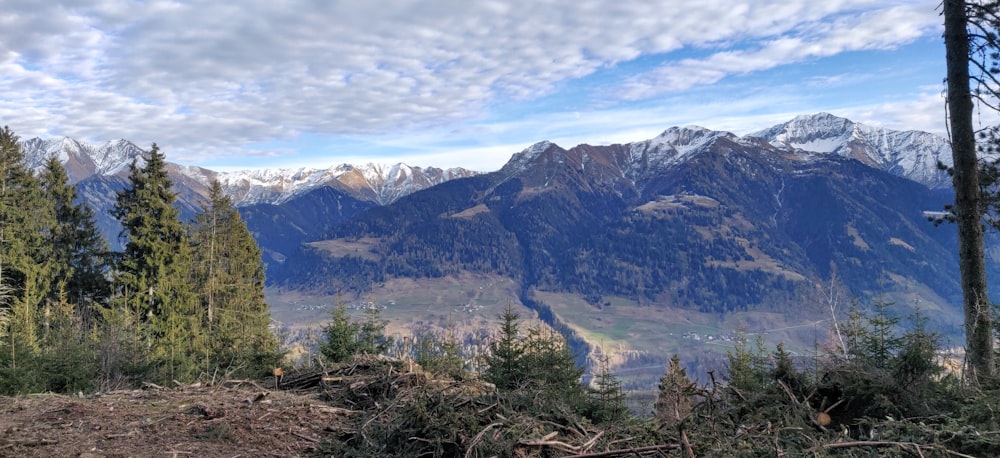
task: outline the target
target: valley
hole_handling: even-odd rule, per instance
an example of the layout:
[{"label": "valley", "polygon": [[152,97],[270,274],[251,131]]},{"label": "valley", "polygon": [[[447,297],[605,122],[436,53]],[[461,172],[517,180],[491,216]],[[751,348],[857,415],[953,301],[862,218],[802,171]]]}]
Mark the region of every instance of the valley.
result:
[{"label": "valley", "polygon": [[[941,211],[951,199],[947,175],[936,166],[951,163],[946,141],[928,133],[875,128],[824,113],[805,115],[745,137],[695,126],[669,128],[655,138],[632,143],[568,148],[544,140],[514,154],[502,169],[488,173],[392,165],[341,165],[325,169],[265,170],[222,173],[174,165],[170,171],[182,216],[197,212],[211,179],[220,181],[262,249],[267,267],[267,296],[275,326],[288,344],[310,345],[329,315],[330,306],[341,299],[360,318],[362,305],[374,303],[399,341],[425,332],[448,332],[474,355],[508,301],[531,326],[544,323],[566,334],[591,374],[602,360],[633,389],[651,390],[672,353],[680,355],[692,376],[719,368],[740,332],[771,349],[781,341],[795,357],[808,358],[829,345],[831,316],[844,319],[852,303],[864,311],[876,300],[894,303],[890,310],[904,321],[916,311],[933,317],[930,329],[953,341],[962,331],[954,228],[930,224],[925,214]],[[83,199],[97,210],[99,224],[112,242],[118,230],[107,212],[128,162],[143,150],[123,140],[100,145],[34,139],[23,143],[31,165],[57,153],[69,164]],[[835,282],[837,301],[831,313],[828,286]],[[987,269],[1000,273],[1000,264],[991,258]]]}]

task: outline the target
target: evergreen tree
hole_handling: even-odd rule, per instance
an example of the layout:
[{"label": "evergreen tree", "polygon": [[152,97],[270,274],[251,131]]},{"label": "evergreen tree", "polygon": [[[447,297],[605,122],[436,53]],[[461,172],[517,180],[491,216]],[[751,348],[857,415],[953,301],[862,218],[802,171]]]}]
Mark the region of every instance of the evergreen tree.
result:
[{"label": "evergreen tree", "polygon": [[386,322],[381,319],[381,312],[378,306],[373,299],[367,303],[364,311],[365,319],[361,326],[356,339],[358,346],[358,353],[373,355],[384,354],[392,344],[392,339],[384,333]]},{"label": "evergreen tree", "polygon": [[608,358],[605,354],[600,360],[600,369],[595,378],[594,385],[590,391],[592,412],[589,416],[598,423],[613,424],[625,418],[628,414],[625,404],[625,395],[620,381],[610,370]]},{"label": "evergreen tree", "polygon": [[33,368],[39,375],[39,383],[38,390],[65,393],[73,393],[92,390],[99,377],[96,354],[97,346],[90,331],[94,323],[85,323],[73,304],[68,303],[63,295],[58,301],[47,305],[45,316],[46,323],[42,349]]},{"label": "evergreen tree", "polygon": [[264,296],[265,269],[261,259],[261,251],[229,198],[223,195],[220,183],[213,181],[208,202],[203,206],[192,227],[190,237],[193,250],[194,281],[209,341],[206,347],[210,367],[232,368],[251,376],[271,369],[278,361],[277,340],[269,328],[270,318],[269,308]]},{"label": "evergreen tree", "polygon": [[39,326],[42,321],[42,309],[52,281],[52,249],[46,242],[53,220],[53,207],[45,198],[38,180],[25,165],[23,155],[18,144],[18,138],[7,126],[0,130],[0,292],[5,300],[0,306],[8,310],[8,332],[0,356],[0,360],[6,391],[29,391],[35,382],[33,372],[25,369],[39,350]]},{"label": "evergreen tree", "polygon": [[755,341],[755,345],[751,346],[745,331],[738,328],[735,348],[731,351],[727,351],[727,360],[728,388],[739,393],[751,393],[763,391],[767,387],[769,375],[764,346],[763,336],[759,335]]},{"label": "evergreen tree", "polygon": [[489,354],[485,356],[483,378],[503,390],[513,391],[522,390],[535,390],[542,391],[557,399],[568,401],[575,407],[580,407],[584,391],[580,381],[583,370],[576,366],[575,359],[564,337],[548,329],[535,328],[529,330],[526,336],[520,336],[519,316],[514,312],[509,303],[501,317],[500,333],[490,344]]},{"label": "evergreen tree", "polygon": [[686,371],[682,366],[678,355],[674,354],[671,358],[667,371],[659,380],[658,391],[653,413],[654,418],[660,423],[669,427],[677,427],[688,417],[697,401],[698,391],[696,384],[687,376]]},{"label": "evergreen tree", "polygon": [[323,328],[324,342],[319,345],[321,353],[327,361],[335,363],[346,361],[358,354],[376,355],[385,353],[392,343],[392,339],[384,334],[385,322],[380,319],[380,311],[373,300],[368,302],[365,309],[365,320],[361,322],[351,320],[348,314],[346,305],[338,298],[337,303],[331,313],[331,321]]},{"label": "evergreen tree", "polygon": [[439,335],[426,331],[415,336],[416,341],[415,352],[415,362],[428,372],[444,375],[460,380],[465,378],[467,374],[459,343],[451,334]]},{"label": "evergreen tree", "polygon": [[484,358],[485,369],[483,375],[484,380],[493,384],[503,390],[513,390],[521,388],[526,381],[524,362],[525,349],[519,340],[519,315],[513,311],[508,301],[504,313],[500,315],[501,323],[498,336],[490,342],[488,354]]},{"label": "evergreen tree", "polygon": [[324,340],[319,347],[320,352],[327,361],[333,363],[339,363],[347,361],[358,352],[357,336],[361,328],[361,324],[353,321],[349,317],[346,305],[342,302],[338,295],[338,300],[331,312],[331,321],[323,328]]},{"label": "evergreen tree", "polygon": [[124,237],[127,241],[115,269],[114,280],[119,311],[138,324],[142,334],[139,340],[145,343],[158,378],[166,380],[181,380],[193,378],[198,367],[198,359],[204,356],[205,336],[201,328],[202,318],[197,307],[193,286],[190,280],[191,266],[190,249],[185,230],[179,219],[179,211],[174,207],[175,195],[171,189],[172,184],[167,175],[165,158],[154,143],[142,168],[135,159],[130,167],[130,187],[118,193],[113,213],[122,224]]},{"label": "evergreen tree", "polygon": [[530,329],[524,343],[524,361],[522,365],[525,369],[525,377],[530,385],[567,398],[575,399],[585,393],[580,381],[584,371],[576,365],[576,360],[565,338],[550,328],[539,328]]},{"label": "evergreen tree", "polygon": [[106,242],[101,236],[95,224],[93,210],[85,204],[77,202],[76,190],[69,182],[65,169],[57,158],[52,157],[46,163],[40,178],[46,198],[54,205],[54,226],[50,232],[48,242],[51,246],[55,284],[50,288],[48,300],[53,303],[64,301],[75,306],[88,323],[95,313],[94,307],[106,306],[110,295],[110,283],[106,276],[109,269],[110,252]]}]

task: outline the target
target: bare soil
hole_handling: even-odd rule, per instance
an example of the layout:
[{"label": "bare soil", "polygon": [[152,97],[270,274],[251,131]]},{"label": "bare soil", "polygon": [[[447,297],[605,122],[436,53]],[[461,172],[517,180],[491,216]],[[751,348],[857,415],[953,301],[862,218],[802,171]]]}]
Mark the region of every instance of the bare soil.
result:
[{"label": "bare soil", "polygon": [[86,396],[43,394],[12,398],[0,397],[0,456],[33,457],[226,457],[303,456],[315,454],[323,438],[335,434],[354,412],[324,404],[315,390],[298,392],[268,390],[255,383],[230,382],[216,386],[191,386],[169,389],[156,387],[140,390],[117,391]]}]

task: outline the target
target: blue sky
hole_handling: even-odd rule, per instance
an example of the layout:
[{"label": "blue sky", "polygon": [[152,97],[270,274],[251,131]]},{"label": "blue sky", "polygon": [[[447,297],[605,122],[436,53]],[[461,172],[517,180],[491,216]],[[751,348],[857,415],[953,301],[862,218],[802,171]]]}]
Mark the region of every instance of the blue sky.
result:
[{"label": "blue sky", "polygon": [[0,121],[24,138],[68,136],[95,143],[124,137],[144,147],[156,141],[171,161],[223,170],[269,167],[327,167],[343,163],[388,163],[495,170],[514,153],[538,141],[549,140],[561,145],[622,143],[647,139],[672,126],[696,125],[744,134],[821,110],[869,124],[944,134],[944,54],[937,0],[710,0],[661,2],[622,0],[528,1],[412,0],[329,1],[323,0],[218,0],[70,1],[3,0],[0,10]]}]

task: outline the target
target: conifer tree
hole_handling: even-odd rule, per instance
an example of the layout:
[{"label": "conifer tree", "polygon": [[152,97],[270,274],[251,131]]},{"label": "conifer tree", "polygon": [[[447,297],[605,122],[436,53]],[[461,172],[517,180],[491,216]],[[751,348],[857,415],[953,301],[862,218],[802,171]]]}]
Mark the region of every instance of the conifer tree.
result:
[{"label": "conifer tree", "polygon": [[364,312],[365,319],[361,325],[357,338],[358,348],[359,353],[374,355],[384,354],[392,344],[392,338],[385,335],[385,330],[386,322],[381,319],[381,312],[378,306],[373,299],[367,302]]},{"label": "conifer tree", "polygon": [[130,167],[130,187],[118,193],[113,213],[122,224],[124,237],[127,241],[115,269],[114,280],[119,311],[135,324],[141,333],[138,340],[145,342],[157,376],[165,380],[180,380],[193,378],[198,367],[198,359],[204,355],[204,335],[201,328],[202,318],[199,313],[190,276],[191,270],[191,255],[185,229],[179,219],[179,211],[174,207],[175,195],[171,189],[172,184],[167,175],[165,158],[154,143],[141,168],[135,159]]},{"label": "conifer tree", "polygon": [[697,393],[697,385],[686,375],[686,370],[682,366],[678,355],[674,354],[671,358],[666,373],[660,378],[657,397],[654,407],[653,415],[657,421],[669,427],[676,427],[686,419],[694,406]]},{"label": "conifer tree", "polygon": [[239,369],[249,375],[256,375],[270,369],[278,360],[277,340],[269,328],[270,319],[269,308],[264,296],[265,269],[261,259],[261,251],[229,198],[223,195],[221,186],[216,180],[212,185],[208,202],[204,204],[191,229],[190,237],[193,250],[193,277],[207,331],[209,364],[216,367]]},{"label": "conifer tree", "polygon": [[319,349],[326,360],[335,363],[346,361],[358,354],[376,355],[385,353],[392,344],[392,339],[384,334],[386,322],[380,319],[380,311],[373,299],[366,304],[364,320],[359,322],[350,319],[346,306],[338,297],[337,302],[331,313],[331,322],[323,327],[324,340]]},{"label": "conifer tree", "polygon": [[526,381],[526,369],[524,365],[525,348],[520,341],[519,332],[519,315],[513,311],[509,301],[502,315],[500,315],[501,323],[498,336],[489,343],[489,352],[485,357],[485,369],[483,377],[486,381],[492,383],[500,389],[511,390],[521,388]]},{"label": "conifer tree", "polygon": [[504,313],[500,315],[501,323],[498,336],[491,342],[489,354],[485,356],[483,378],[503,390],[513,391],[529,389],[541,391],[555,398],[569,401],[577,408],[585,393],[580,381],[583,370],[576,366],[575,359],[564,337],[550,329],[535,328],[528,330],[525,336],[521,336],[519,318],[508,303]]},{"label": "conifer tree", "polygon": [[618,379],[610,370],[609,357],[603,354],[599,361],[599,372],[595,375],[594,385],[590,391],[591,401],[593,405],[592,409],[591,418],[600,423],[612,424],[621,420],[627,415],[625,400],[626,396],[621,383]]},{"label": "conifer tree", "polygon": [[75,306],[79,314],[89,322],[95,312],[92,308],[106,306],[110,293],[110,283],[106,277],[109,266],[109,248],[96,227],[93,210],[85,204],[77,202],[76,190],[69,182],[65,169],[57,158],[53,157],[47,161],[40,177],[45,196],[54,206],[54,225],[49,234],[49,243],[52,247],[53,275],[55,282],[50,289],[48,300],[53,303],[64,301]]},{"label": "conifer tree", "polygon": [[6,377],[8,391],[30,389],[26,384],[20,384],[17,380],[25,380],[23,371],[18,372],[18,364],[25,363],[36,355],[39,349],[39,325],[41,321],[41,310],[52,280],[51,249],[45,241],[53,218],[53,206],[45,199],[38,180],[25,165],[23,155],[18,144],[18,138],[7,126],[0,130],[0,291],[6,300],[0,306],[9,310],[7,336],[0,358]]},{"label": "conifer tree", "polygon": [[359,352],[357,338],[362,325],[350,319],[346,305],[339,298],[331,311],[331,321],[323,328],[324,340],[319,347],[322,356],[331,363],[338,363],[346,361]]},{"label": "conifer tree", "polygon": [[416,344],[414,350],[414,361],[425,370],[435,374],[445,375],[457,379],[464,379],[467,375],[465,364],[458,341],[452,333],[437,334],[426,330],[415,336]]}]

